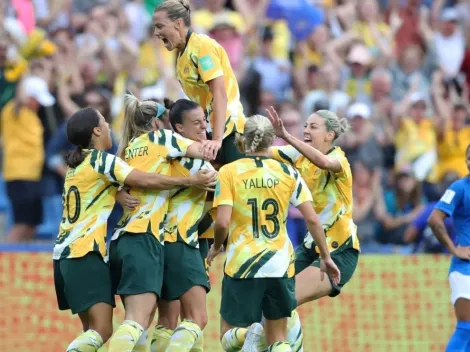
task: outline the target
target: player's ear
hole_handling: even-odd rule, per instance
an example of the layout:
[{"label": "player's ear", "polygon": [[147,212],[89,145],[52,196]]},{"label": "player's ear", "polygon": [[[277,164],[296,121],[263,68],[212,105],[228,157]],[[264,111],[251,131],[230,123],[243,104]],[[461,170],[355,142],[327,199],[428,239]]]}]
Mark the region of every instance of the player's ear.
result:
[{"label": "player's ear", "polygon": [[175,27],[178,31],[183,25],[183,20],[180,18],[178,18],[175,22]]},{"label": "player's ear", "polygon": [[100,137],[101,136],[101,132],[102,132],[100,127],[98,126],[94,128],[93,131],[93,135],[97,137]]},{"label": "player's ear", "polygon": [[183,127],[183,125],[181,124],[175,124],[176,132],[181,134],[184,130]]}]

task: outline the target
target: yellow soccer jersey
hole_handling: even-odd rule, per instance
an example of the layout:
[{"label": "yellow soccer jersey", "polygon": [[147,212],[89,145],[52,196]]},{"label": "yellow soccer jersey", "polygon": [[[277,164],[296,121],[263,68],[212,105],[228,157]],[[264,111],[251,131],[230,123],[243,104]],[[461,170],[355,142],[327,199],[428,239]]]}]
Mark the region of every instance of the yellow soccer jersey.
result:
[{"label": "yellow soccer jersey", "polygon": [[203,34],[197,34],[189,31],[186,46],[183,52],[177,59],[176,71],[178,79],[184,91],[188,98],[202,106],[209,118],[208,131],[211,131],[213,124],[213,110],[212,105],[213,97],[207,82],[218,77],[223,76],[228,100],[224,138],[229,135],[234,131],[242,133],[244,128],[245,118],[242,105],[240,101],[240,94],[237,80],[232,70],[227,53],[223,47],[214,40]]},{"label": "yellow soccer jersey", "polygon": [[[165,234],[164,238],[165,242],[174,242],[179,241],[184,242],[193,247],[198,248],[198,226],[204,212],[207,191],[194,187],[187,187],[170,191],[170,198],[167,216],[165,223]],[[210,163],[203,160],[190,158],[179,158],[171,162],[171,176],[186,177],[194,174],[203,169],[211,170],[215,170]]]},{"label": "yellow soccer jersey", "polygon": [[[342,248],[352,247],[360,251],[359,241],[357,235],[357,228],[352,219],[353,200],[352,195],[352,175],[349,163],[343,151],[339,147],[335,147],[330,151],[328,155],[338,160],[342,164],[341,172],[335,173],[320,169],[313,164],[293,147],[289,146],[283,147],[275,147],[271,148],[274,158],[281,161],[287,162],[295,167],[299,171],[307,185],[312,195],[314,208],[318,214],[327,238],[326,239],[330,253],[341,247]],[[313,243],[313,237],[308,233],[304,241],[307,248],[311,248]],[[314,249],[319,252],[318,248]]]},{"label": "yellow soccer jersey", "polygon": [[[130,165],[139,170],[150,173],[156,173],[167,176],[171,176],[170,164],[172,158],[183,157],[186,153],[188,147],[194,142],[168,130],[160,130],[148,133],[133,139],[126,148],[124,160]],[[155,190],[131,189],[130,194],[139,199],[140,205],[136,208],[132,210],[125,208],[123,216],[119,222],[117,228],[114,233],[112,239],[117,239],[122,233],[141,233],[150,232],[161,242],[163,242],[164,228],[164,221],[167,213],[170,191],[166,190]]]},{"label": "yellow soccer jersey", "polygon": [[82,163],[76,168],[68,168],[63,191],[63,217],[53,251],[53,259],[76,258],[82,257],[90,252],[97,251],[105,258],[106,252],[105,240],[107,229],[107,221],[115,203],[116,186],[122,185],[133,168],[117,157],[103,151],[91,150]]},{"label": "yellow soccer jersey", "polygon": [[288,165],[266,157],[247,157],[224,166],[220,169],[213,206],[228,205],[233,206],[227,248],[227,257],[225,265],[225,274],[233,278],[272,278],[293,277],[295,273],[294,265],[295,257],[294,250],[287,233],[286,226],[289,202],[296,207],[305,202],[312,201],[311,195],[298,172]]}]

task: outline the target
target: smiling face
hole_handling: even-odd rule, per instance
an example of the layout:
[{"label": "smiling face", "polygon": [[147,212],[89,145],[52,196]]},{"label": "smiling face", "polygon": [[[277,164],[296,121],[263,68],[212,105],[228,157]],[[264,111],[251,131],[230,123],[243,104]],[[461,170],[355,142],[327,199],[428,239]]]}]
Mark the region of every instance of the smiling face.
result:
[{"label": "smiling face", "polygon": [[325,146],[331,146],[335,136],[334,132],[328,131],[325,120],[324,118],[316,114],[312,114],[307,120],[305,126],[303,136],[304,134],[304,142],[319,150],[325,149]]},{"label": "smiling face", "polygon": [[203,109],[200,107],[184,112],[183,117],[183,123],[175,125],[177,132],[186,138],[196,141],[201,141],[207,139],[206,130],[207,126]]},{"label": "smiling face", "polygon": [[170,51],[174,50],[178,48],[184,48],[186,38],[181,36],[180,29],[184,27],[184,23],[182,19],[178,19],[173,21],[168,17],[168,13],[165,11],[156,11],[153,16],[154,32],[155,37],[163,42],[166,49]]}]

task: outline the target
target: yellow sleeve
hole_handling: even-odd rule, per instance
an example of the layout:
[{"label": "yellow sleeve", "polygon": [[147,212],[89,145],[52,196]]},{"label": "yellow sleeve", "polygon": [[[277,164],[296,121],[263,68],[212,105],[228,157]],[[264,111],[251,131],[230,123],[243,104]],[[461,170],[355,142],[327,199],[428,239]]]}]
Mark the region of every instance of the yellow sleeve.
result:
[{"label": "yellow sleeve", "polygon": [[223,71],[220,54],[218,49],[215,44],[211,41],[205,41],[201,45],[197,59],[198,61],[198,72],[202,79],[205,83],[209,81],[218,77],[223,76]]},{"label": "yellow sleeve", "polygon": [[291,165],[294,165],[301,155],[301,153],[297,151],[294,147],[290,146],[283,146],[281,147],[271,147],[271,151],[274,159],[283,162],[287,163]]},{"label": "yellow sleeve", "polygon": [[102,178],[111,183],[116,184],[124,184],[124,182],[128,176],[134,169],[121,159],[113,155],[107,153],[103,151],[93,150],[90,161],[92,167],[99,173]]},{"label": "yellow sleeve", "polygon": [[222,167],[219,172],[214,199],[213,206],[214,207],[221,205],[226,205],[233,206],[234,200],[233,198],[232,185],[230,177],[230,172],[224,167]]},{"label": "yellow sleeve", "polygon": [[342,151],[336,151],[331,154],[331,158],[340,162],[341,168],[342,169],[338,171],[333,174],[338,178],[346,175],[348,169],[349,170],[350,168],[349,163],[346,157]]},{"label": "yellow sleeve", "polygon": [[303,203],[307,202],[311,202],[313,201],[311,193],[308,188],[303,179],[297,171],[293,170],[292,170],[294,176],[296,180],[296,183],[292,194],[290,199],[290,203],[295,207],[297,207]]}]

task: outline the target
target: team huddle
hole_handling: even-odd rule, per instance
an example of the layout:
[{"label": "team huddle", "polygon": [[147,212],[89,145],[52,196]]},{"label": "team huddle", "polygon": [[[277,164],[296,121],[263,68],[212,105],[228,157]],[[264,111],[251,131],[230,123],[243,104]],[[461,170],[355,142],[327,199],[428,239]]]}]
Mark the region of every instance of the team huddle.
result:
[{"label": "team huddle", "polygon": [[[177,76],[188,98],[162,104],[151,101],[140,101],[132,95],[126,95],[123,133],[117,156],[105,152],[112,144],[109,126],[97,109],[86,108],[75,113],[67,122],[67,139],[77,147],[67,158],[68,169],[63,192],[64,213],[53,254],[54,278],[59,308],[79,315],[84,331],[68,346],[67,351],[97,351],[108,339],[110,352],[139,351],[168,352],[203,351],[203,331],[207,323],[206,296],[210,290],[208,271],[215,257],[225,250],[226,256],[222,286],[220,341],[223,351],[303,351],[303,336],[297,306],[327,296],[336,297],[352,276],[357,265],[360,250],[355,225],[352,219],[352,178],[350,166],[342,150],[333,143],[348,127],[347,121],[326,110],[317,111],[307,119],[303,142],[288,133],[273,107],[267,111],[268,117],[257,115],[245,119],[240,101],[239,88],[224,49],[210,38],[190,31],[190,8],[187,0],[165,0],[154,12],[155,36],[162,41],[167,49],[178,51]],[[295,252],[287,233],[286,224],[289,205],[300,209],[308,229],[304,242]],[[107,221],[116,201],[123,205],[124,213],[107,246],[106,240]],[[125,319],[113,333],[113,311],[116,294],[121,297],[125,310]],[[276,135],[289,144],[280,148],[271,146]],[[158,309],[157,327],[152,325]]]}]

